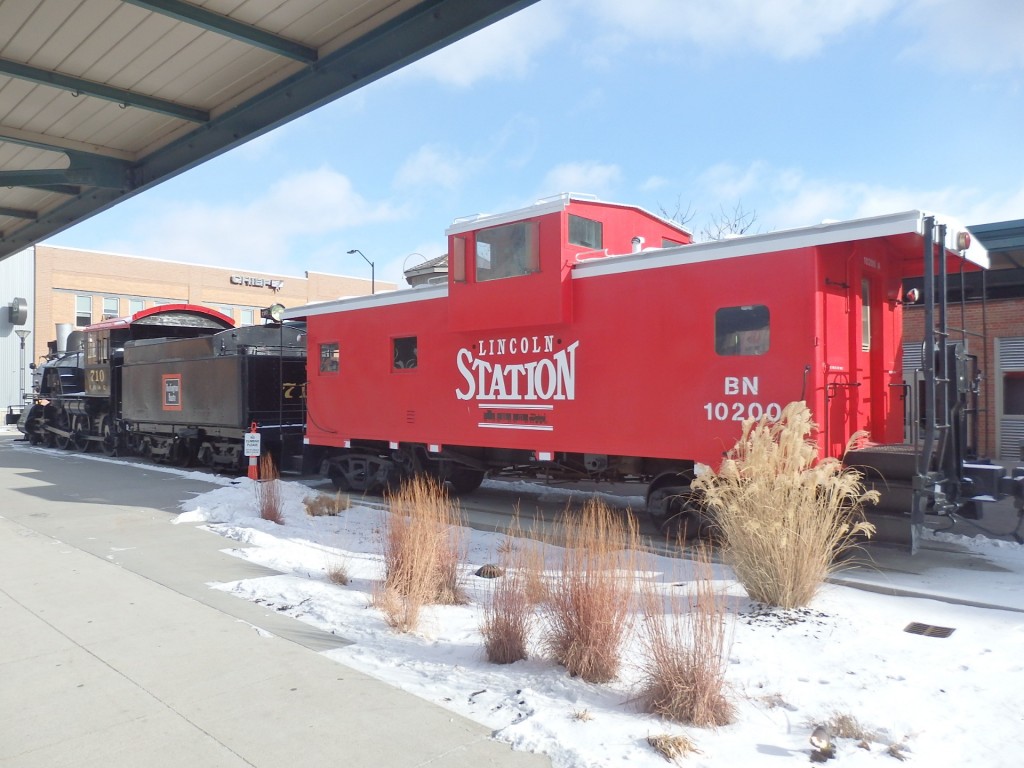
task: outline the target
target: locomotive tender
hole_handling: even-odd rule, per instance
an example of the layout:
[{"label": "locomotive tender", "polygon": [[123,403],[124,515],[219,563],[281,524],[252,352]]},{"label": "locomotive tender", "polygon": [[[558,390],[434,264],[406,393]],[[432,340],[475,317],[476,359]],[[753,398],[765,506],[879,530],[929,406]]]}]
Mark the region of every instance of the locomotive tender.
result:
[{"label": "locomotive tender", "polygon": [[[973,390],[966,332],[955,340],[945,327],[945,292],[934,291],[935,264],[944,287],[946,273],[988,267],[985,249],[916,211],[697,244],[684,228],[637,208],[565,194],[518,211],[458,220],[447,230],[449,271],[446,284],[292,308],[283,317],[306,322],[309,335],[307,444],[326,450],[324,468],[340,490],[375,491],[418,471],[448,481],[458,493],[473,491],[487,474],[630,480],[646,484],[647,513],[658,525],[699,523],[700,508],[691,496],[689,483],[701,464],[717,467],[747,418],[776,417],[789,401],[806,400],[819,426],[820,454],[841,457],[852,434],[863,430],[872,444],[855,458],[888,488],[910,489],[895,511],[918,526],[925,511],[957,513],[982,494],[1013,493],[1021,500],[1024,481],[977,462],[965,464]],[[930,272],[929,314],[938,305],[943,324],[928,333],[925,371],[927,418],[922,440],[904,441],[906,388],[901,365],[903,278]]]},{"label": "locomotive tender", "polygon": [[143,310],[131,316],[96,323],[84,329],[84,349],[71,351],[43,365],[35,403],[25,411],[18,426],[30,442],[86,452],[98,446],[109,455],[126,452],[186,466],[196,461],[211,467],[239,469],[243,462],[242,436],[255,422],[267,451],[286,456],[301,454],[304,416],[305,347],[303,328],[278,324],[235,328],[232,319],[214,310],[195,305],[173,304]]}]

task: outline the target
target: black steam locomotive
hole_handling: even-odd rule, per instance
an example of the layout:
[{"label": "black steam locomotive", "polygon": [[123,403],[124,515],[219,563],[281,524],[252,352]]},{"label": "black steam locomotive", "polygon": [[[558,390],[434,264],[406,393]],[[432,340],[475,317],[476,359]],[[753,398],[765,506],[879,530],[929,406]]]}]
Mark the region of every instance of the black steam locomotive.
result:
[{"label": "black steam locomotive", "polygon": [[301,456],[305,406],[305,333],[302,325],[276,323],[236,328],[229,317],[200,305],[176,304],[145,309],[131,316],[89,325],[70,346],[75,348],[51,358],[36,371],[38,389],[33,405],[22,413],[18,426],[31,443],[84,452],[98,449],[109,455],[134,454],[185,467],[195,463],[236,471],[244,465],[243,435],[255,426],[261,437],[262,449],[279,457]]}]

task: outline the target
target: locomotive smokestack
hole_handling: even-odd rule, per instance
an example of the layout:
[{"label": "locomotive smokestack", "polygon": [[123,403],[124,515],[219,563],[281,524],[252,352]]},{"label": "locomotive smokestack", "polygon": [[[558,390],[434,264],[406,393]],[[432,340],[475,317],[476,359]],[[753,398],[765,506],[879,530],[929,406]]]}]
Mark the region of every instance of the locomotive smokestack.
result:
[{"label": "locomotive smokestack", "polygon": [[56,323],[56,340],[57,352],[60,354],[67,352],[68,339],[73,329],[73,325],[70,323]]},{"label": "locomotive smokestack", "polygon": [[646,239],[641,236],[634,236],[631,241],[632,249],[632,253],[636,253],[640,252],[643,248]]}]

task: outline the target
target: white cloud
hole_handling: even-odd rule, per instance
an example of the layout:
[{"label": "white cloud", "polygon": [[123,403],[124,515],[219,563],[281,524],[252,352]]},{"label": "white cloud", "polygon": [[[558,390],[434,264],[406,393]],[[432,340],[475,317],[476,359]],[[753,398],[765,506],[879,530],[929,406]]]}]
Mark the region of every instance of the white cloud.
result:
[{"label": "white cloud", "polygon": [[712,167],[699,177],[696,199],[708,202],[708,207],[696,212],[698,217],[713,216],[721,207],[728,211],[740,203],[745,210],[755,212],[757,217],[756,230],[765,231],[812,225],[827,219],[850,219],[916,209],[920,209],[955,218],[962,224],[974,224],[1019,218],[1024,207],[1024,177],[1019,188],[996,193],[981,193],[978,189],[954,185],[938,188],[895,187],[863,182],[817,178],[795,168],[773,168],[763,163],[754,163],[744,169],[723,164]]},{"label": "white cloud", "polygon": [[397,171],[395,179],[395,186],[401,189],[416,187],[433,187],[437,186],[450,190],[457,188],[479,163],[460,156],[458,152],[451,151],[447,152],[435,145],[428,145],[422,147],[407,159]]},{"label": "white cloud", "polygon": [[570,192],[594,194],[600,197],[609,197],[620,180],[622,174],[619,165],[594,162],[562,163],[549,171],[541,182],[540,197]]},{"label": "white cloud", "polygon": [[656,175],[653,175],[644,180],[639,186],[639,189],[644,192],[650,192],[665,188],[671,184],[670,180],[664,177]]},{"label": "white cloud", "polygon": [[460,40],[408,67],[405,73],[409,76],[433,79],[448,85],[464,88],[488,78],[520,78],[530,71],[535,56],[562,35],[565,24],[564,12],[557,3],[547,0],[529,7]]},{"label": "white cloud", "polygon": [[642,39],[685,41],[713,50],[756,50],[783,59],[804,58],[818,53],[829,40],[858,25],[875,23],[899,4],[894,0],[747,0],[638,0],[588,0],[578,6],[591,10],[612,28]]},{"label": "white cloud", "polygon": [[901,15],[904,24],[920,31],[922,38],[907,48],[909,56],[922,59],[940,68],[990,73],[1012,70],[1024,70],[1024,4],[1017,0],[916,0]]},{"label": "white cloud", "polygon": [[359,225],[397,219],[402,213],[389,203],[370,203],[356,192],[347,177],[323,167],[284,178],[273,185],[260,197],[246,204],[224,203],[163,202],[157,207],[146,207],[134,218],[130,252],[155,258],[215,265],[245,266],[256,269],[292,273],[308,267],[304,253],[293,253],[302,237],[330,235]]}]

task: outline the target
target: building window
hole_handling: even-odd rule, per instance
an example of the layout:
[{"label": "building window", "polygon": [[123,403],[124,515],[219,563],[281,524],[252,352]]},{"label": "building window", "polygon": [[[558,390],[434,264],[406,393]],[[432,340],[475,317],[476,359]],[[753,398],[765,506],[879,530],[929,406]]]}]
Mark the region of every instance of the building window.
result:
[{"label": "building window", "polygon": [[685,243],[668,238],[663,237],[661,247],[664,248],[675,247],[680,246],[685,244]]},{"label": "building window", "polygon": [[769,350],[769,309],[763,305],[750,305],[745,306],[722,308],[716,311],[715,320],[715,350],[717,354],[725,356],[754,355],[763,355]]},{"label": "building window", "polygon": [[145,309],[145,301],[142,299],[137,299],[133,298],[129,300],[129,315],[133,315]]},{"label": "building window", "polygon": [[417,337],[404,337],[392,339],[392,349],[393,369],[400,370],[416,369],[418,364],[417,345]]},{"label": "building window", "polygon": [[253,325],[255,322],[255,310],[251,308],[244,308],[240,310],[240,325]]},{"label": "building window", "polygon": [[603,249],[603,223],[572,214],[568,215],[569,226],[569,243],[596,250]]},{"label": "building window", "polygon": [[102,320],[109,320],[119,317],[119,299],[116,297],[104,297],[103,302]]},{"label": "building window", "polygon": [[1003,380],[1003,416],[1024,416],[1024,372],[1005,372]]},{"label": "building window", "polygon": [[83,327],[88,326],[92,324],[92,296],[76,296],[76,326]]},{"label": "building window", "polygon": [[539,272],[539,254],[536,222],[530,221],[498,226],[478,231],[476,235],[476,278],[477,282],[524,275]]},{"label": "building window", "polygon": [[336,341],[329,343],[324,343],[319,345],[320,353],[320,373],[337,373],[339,369],[340,356],[339,355],[339,345]]}]

